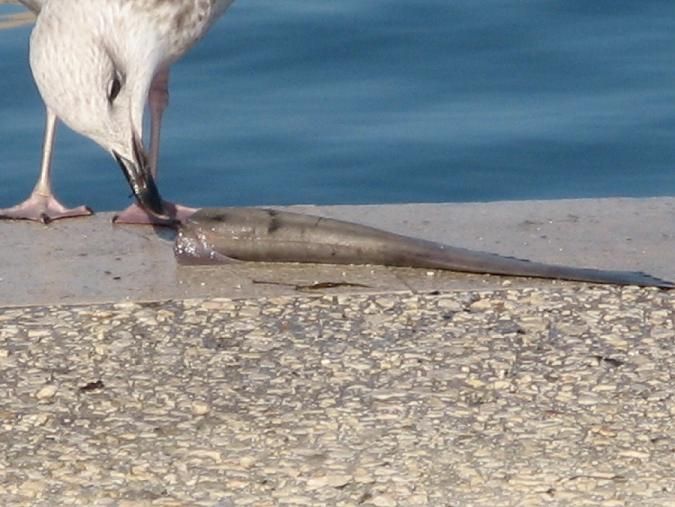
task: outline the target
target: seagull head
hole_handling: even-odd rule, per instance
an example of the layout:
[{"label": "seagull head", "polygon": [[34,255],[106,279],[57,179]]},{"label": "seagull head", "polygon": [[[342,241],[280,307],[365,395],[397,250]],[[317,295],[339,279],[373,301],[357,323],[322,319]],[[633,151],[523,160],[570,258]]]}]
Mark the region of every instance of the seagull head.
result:
[{"label": "seagull head", "polygon": [[112,15],[93,11],[90,6],[97,2],[84,2],[74,10],[57,10],[59,2],[47,2],[37,21],[31,37],[30,52],[30,64],[36,83],[46,105],[71,129],[93,140],[111,154],[120,166],[139,204],[148,212],[159,217],[165,217],[162,200],[157,189],[143,144],[143,114],[152,80],[161,63],[163,51],[150,23],[145,23],[137,16]]}]

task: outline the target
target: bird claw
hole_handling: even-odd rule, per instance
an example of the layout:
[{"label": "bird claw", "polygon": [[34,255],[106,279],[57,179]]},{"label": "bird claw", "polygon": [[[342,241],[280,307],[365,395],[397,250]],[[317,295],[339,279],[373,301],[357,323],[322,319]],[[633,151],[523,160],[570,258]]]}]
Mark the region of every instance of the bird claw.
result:
[{"label": "bird claw", "polygon": [[47,224],[55,220],[77,217],[88,216],[93,214],[92,209],[87,206],[81,206],[74,208],[67,208],[62,204],[51,194],[46,194],[33,193],[30,197],[18,205],[8,208],[0,209],[0,219],[24,220],[28,220]]},{"label": "bird claw", "polygon": [[163,219],[150,215],[135,203],[132,204],[127,208],[113,217],[113,223],[118,224],[151,225],[168,226],[172,226],[185,220],[195,213],[198,209],[175,204],[167,201],[163,201],[163,206],[169,216],[169,220]]}]

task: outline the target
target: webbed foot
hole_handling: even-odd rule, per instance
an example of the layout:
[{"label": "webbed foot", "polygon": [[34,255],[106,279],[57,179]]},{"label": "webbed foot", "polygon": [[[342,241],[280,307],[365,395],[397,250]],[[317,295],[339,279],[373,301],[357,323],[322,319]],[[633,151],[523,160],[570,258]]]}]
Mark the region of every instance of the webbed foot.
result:
[{"label": "webbed foot", "polygon": [[150,215],[145,211],[136,203],[131,204],[129,207],[113,217],[113,223],[118,224],[153,225],[168,226],[172,226],[187,219],[199,209],[197,208],[192,208],[165,201],[163,201],[163,206],[165,211],[171,219],[167,220]]},{"label": "webbed foot", "polygon": [[88,216],[94,213],[88,206],[81,206],[74,208],[67,208],[56,199],[53,194],[45,194],[34,192],[30,197],[23,202],[10,208],[0,209],[0,219],[29,220],[47,224],[55,220],[67,218]]}]

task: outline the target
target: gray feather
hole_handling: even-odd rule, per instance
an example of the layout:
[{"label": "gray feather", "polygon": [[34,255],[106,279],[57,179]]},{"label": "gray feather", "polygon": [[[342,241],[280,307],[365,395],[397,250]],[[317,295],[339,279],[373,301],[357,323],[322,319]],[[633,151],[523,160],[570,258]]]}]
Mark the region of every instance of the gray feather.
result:
[{"label": "gray feather", "polygon": [[30,10],[37,14],[40,12],[46,0],[17,0],[16,2],[12,1],[8,2],[0,2],[1,3],[19,3],[23,5]]}]

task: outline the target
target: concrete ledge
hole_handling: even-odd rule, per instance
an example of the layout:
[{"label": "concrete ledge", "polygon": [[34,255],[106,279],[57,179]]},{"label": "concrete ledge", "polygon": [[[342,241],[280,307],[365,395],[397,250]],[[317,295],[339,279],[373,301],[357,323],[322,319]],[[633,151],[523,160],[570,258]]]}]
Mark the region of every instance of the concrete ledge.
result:
[{"label": "concrete ledge", "polygon": [[[167,230],[133,226],[112,226],[109,212],[88,218],[54,223],[47,226],[22,222],[1,222],[3,247],[0,251],[0,306],[147,301],[201,297],[230,297],[243,298],[294,293],[316,282],[365,284],[367,288],[342,286],[326,292],[379,292],[450,290],[499,287],[506,281],[521,286],[539,286],[560,283],[441,272],[428,273],[422,270],[396,269],[378,266],[364,267],[247,264],[215,268],[184,268],[176,265],[172,251],[173,232]],[[605,199],[447,204],[378,205],[370,206],[296,206],[289,209],[358,222],[409,235],[461,246],[548,262],[601,268],[641,270],[666,279],[675,279],[675,198],[654,198],[650,199]]]},{"label": "concrete ledge", "polygon": [[[54,224],[0,223],[3,241],[0,263],[0,505],[202,506],[277,505],[398,506],[481,505],[548,505],[651,506],[674,505],[673,462],[675,291],[477,276],[406,269],[296,265],[241,265],[222,268],[178,268],[173,259],[170,233],[141,227],[112,227],[108,213],[93,218]],[[673,199],[615,199],[511,203],[300,208],[306,211],[351,220],[448,243],[547,261],[610,268],[640,269],[673,279]],[[310,290],[311,283],[344,281],[368,286]]]}]

